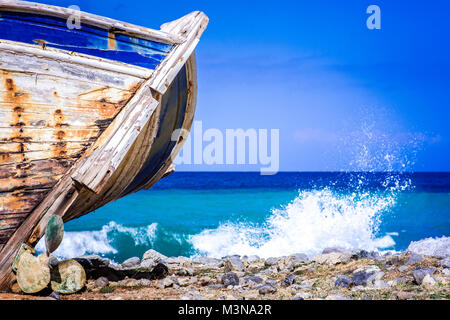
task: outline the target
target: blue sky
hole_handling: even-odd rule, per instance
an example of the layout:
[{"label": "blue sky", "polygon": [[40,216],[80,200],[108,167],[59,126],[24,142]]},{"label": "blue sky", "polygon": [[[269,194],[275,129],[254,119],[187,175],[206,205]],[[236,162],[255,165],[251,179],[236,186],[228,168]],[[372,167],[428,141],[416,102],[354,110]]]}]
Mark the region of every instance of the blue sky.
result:
[{"label": "blue sky", "polygon": [[[247,1],[121,1],[117,0],[75,1],[46,1],[39,2],[63,6],[79,5],[82,10],[157,29],[162,23],[176,19],[194,10],[204,11],[210,18],[210,23],[197,49],[199,91],[196,120],[202,120],[204,128],[280,129],[280,170],[289,171],[380,170],[388,168],[423,171],[450,171],[450,82],[449,1],[374,1]],[[367,15],[366,8],[373,3],[381,8],[381,30],[369,30],[366,26]],[[180,170],[258,170],[258,166],[231,166],[181,165]]]}]

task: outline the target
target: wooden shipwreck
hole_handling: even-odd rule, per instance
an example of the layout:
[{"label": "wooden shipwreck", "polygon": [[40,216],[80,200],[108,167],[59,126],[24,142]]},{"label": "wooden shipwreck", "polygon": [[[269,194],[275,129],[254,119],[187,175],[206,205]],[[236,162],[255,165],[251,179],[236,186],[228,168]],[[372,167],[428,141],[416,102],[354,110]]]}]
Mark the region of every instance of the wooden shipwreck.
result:
[{"label": "wooden shipwreck", "polygon": [[[46,225],[51,216],[58,215],[66,222],[86,214],[110,202],[142,189],[149,189],[160,179],[174,170],[172,162],[180,150],[192,123],[196,104],[196,66],[194,50],[209,20],[203,12],[193,12],[175,21],[162,25],[160,30],[153,30],[79,11],[23,1],[0,1],[0,290],[7,289],[15,278],[11,266],[23,244],[34,247],[45,232]],[[71,26],[68,22],[77,19],[81,24]]]}]

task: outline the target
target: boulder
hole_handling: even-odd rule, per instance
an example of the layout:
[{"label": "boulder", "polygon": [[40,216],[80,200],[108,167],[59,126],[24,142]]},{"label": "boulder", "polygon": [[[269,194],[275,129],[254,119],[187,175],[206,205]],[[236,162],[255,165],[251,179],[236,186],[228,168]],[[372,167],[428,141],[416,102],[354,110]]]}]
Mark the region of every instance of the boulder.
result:
[{"label": "boulder", "polygon": [[354,250],[356,251],[352,251],[352,259],[358,260],[359,259],[378,259],[380,256],[381,255],[377,252],[373,251],[369,252],[365,250]]},{"label": "boulder", "polygon": [[224,260],[224,268],[225,272],[229,272],[234,271],[241,272],[245,270],[245,268],[239,256],[229,256],[231,257],[226,257]]},{"label": "boulder", "polygon": [[435,271],[435,268],[425,268],[421,269],[418,269],[413,271],[413,276],[416,283],[416,284],[421,285],[426,275],[428,275],[432,276]]},{"label": "boulder", "polygon": [[140,262],[140,267],[143,268],[151,269],[155,267],[160,263],[164,263],[167,258],[167,257],[156,251],[152,249],[146,251],[143,256],[141,264]]},{"label": "boulder", "polygon": [[278,258],[271,257],[265,260],[265,266],[269,267],[277,265],[278,261]]},{"label": "boulder", "polygon": [[347,276],[342,276],[337,279],[336,279],[335,283],[335,287],[340,288],[347,288],[351,286],[353,282],[351,278]]},{"label": "boulder", "polygon": [[424,260],[423,256],[420,254],[413,252],[411,252],[410,255],[409,259],[406,264],[409,265],[410,265],[423,262]]},{"label": "boulder", "polygon": [[336,247],[329,247],[324,249],[323,248],[322,254],[337,253],[339,253],[347,255],[352,255],[352,253],[351,251],[344,248]]},{"label": "boulder", "polygon": [[193,258],[193,262],[197,264],[203,265],[212,268],[219,268],[223,266],[223,261],[219,259],[208,257],[198,257],[194,259]]},{"label": "boulder", "polygon": [[135,268],[139,266],[141,261],[139,257],[133,257],[124,261],[121,265],[122,268],[124,269],[128,269]]},{"label": "boulder", "polygon": [[255,255],[251,255],[249,256],[243,256],[242,259],[243,262],[250,263],[261,260],[261,258],[259,256]]},{"label": "boulder", "polygon": [[86,255],[88,256],[83,256],[73,259],[76,261],[83,267],[86,273],[86,279],[97,279],[101,277],[105,277],[110,281],[118,281],[124,279],[125,275],[124,271],[121,270],[120,266],[116,266],[111,264],[109,260],[101,257],[97,255]]},{"label": "boulder", "polygon": [[108,267],[110,264],[110,260],[106,258],[103,258],[97,255],[86,255],[73,259],[75,260],[82,265],[84,269],[99,268]]},{"label": "boulder", "polygon": [[158,263],[153,269],[149,278],[154,279],[161,279],[167,276],[169,272],[168,273],[168,268],[165,264],[161,263]]},{"label": "boulder", "polygon": [[352,283],[357,286],[366,286],[368,283],[369,278],[377,272],[373,271],[362,270],[354,273],[354,274],[352,277]]},{"label": "boulder", "polygon": [[448,258],[442,259],[439,263],[439,265],[446,268],[450,268],[450,257],[446,257]]}]

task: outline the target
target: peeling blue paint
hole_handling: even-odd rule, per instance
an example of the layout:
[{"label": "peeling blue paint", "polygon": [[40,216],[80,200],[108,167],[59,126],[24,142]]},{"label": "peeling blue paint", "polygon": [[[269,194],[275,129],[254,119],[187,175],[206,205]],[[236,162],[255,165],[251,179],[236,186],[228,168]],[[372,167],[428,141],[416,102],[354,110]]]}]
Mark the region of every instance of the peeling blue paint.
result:
[{"label": "peeling blue paint", "polygon": [[81,23],[81,29],[69,29],[66,24],[66,20],[59,18],[34,14],[15,12],[0,11],[0,39],[21,42],[31,44],[37,44],[36,40],[44,41],[46,46],[60,49],[94,56],[102,58],[126,63],[151,69],[155,69],[162,61],[170,51],[173,46],[170,45],[138,38],[122,33],[116,30],[108,30],[93,26],[88,25]]}]

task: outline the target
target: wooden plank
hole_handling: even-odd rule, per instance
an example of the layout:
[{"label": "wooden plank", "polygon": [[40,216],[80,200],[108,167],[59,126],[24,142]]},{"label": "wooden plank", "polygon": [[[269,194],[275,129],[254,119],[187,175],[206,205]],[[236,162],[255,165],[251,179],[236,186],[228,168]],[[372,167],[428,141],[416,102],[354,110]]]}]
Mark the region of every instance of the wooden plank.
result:
[{"label": "wooden plank", "polygon": [[48,150],[38,151],[29,151],[10,153],[4,153],[0,152],[0,166],[7,165],[13,165],[19,163],[24,163],[33,162],[41,160],[48,160],[52,159],[56,160],[69,158],[72,159],[77,159],[81,157],[85,148],[67,148],[64,143],[58,144],[55,143],[53,144],[48,143]]},{"label": "wooden plank", "polygon": [[104,128],[108,126],[112,119],[118,112],[118,108],[109,106],[109,111],[84,108],[61,108],[55,105],[51,106],[43,105],[37,107],[34,105],[22,105],[19,120],[17,113],[11,108],[11,104],[0,103],[0,128],[18,127],[49,128],[57,129],[64,128]]},{"label": "wooden plank", "polygon": [[[120,110],[124,104],[116,104],[100,101],[78,101],[74,99],[62,98],[54,97],[55,104],[43,104],[28,102],[23,99],[19,102],[21,109],[20,110],[21,117],[24,117],[29,125],[37,124],[41,121],[43,117],[49,118],[49,114],[55,115],[61,113],[65,117],[74,118],[78,118],[82,121],[88,122],[90,120],[95,122],[113,118]],[[16,103],[13,97],[9,97],[10,102],[0,102],[0,120],[3,124],[12,123],[17,123],[16,118],[19,109],[12,108],[12,104]],[[51,121],[52,118],[45,120],[46,122]],[[12,116],[13,122],[9,122]]]},{"label": "wooden plank", "polygon": [[[147,88],[147,94],[143,95],[135,96],[127,107],[132,109],[129,114],[123,115],[127,117],[121,120],[121,125],[111,138],[95,151],[89,158],[89,160],[79,165],[77,169],[72,176],[74,180],[91,190],[98,193],[104,185],[106,181],[118,167],[126,153],[127,153],[135,139],[154,111],[159,103],[151,94],[150,90]],[[135,107],[140,106],[141,108]]]},{"label": "wooden plank", "polygon": [[0,243],[2,243],[1,246],[4,246],[4,243],[11,237],[14,232],[14,229],[9,229],[5,230],[0,230]]},{"label": "wooden plank", "polygon": [[38,203],[43,200],[50,190],[49,188],[43,189],[31,188],[33,189],[25,190],[27,189],[13,191],[4,193],[0,193],[0,220],[5,215],[15,214],[19,214],[25,217],[35,208]]},{"label": "wooden plank", "polygon": [[198,43],[201,36],[206,28],[209,21],[208,17],[203,12],[196,11],[182,18],[170,23],[162,25],[161,29],[171,33],[181,34],[186,36],[186,41],[182,44],[177,46],[169,55],[158,67],[155,71],[155,75],[150,80],[149,84],[151,88],[162,94],[164,94],[167,89],[193,52]]},{"label": "wooden plank", "polygon": [[71,166],[75,161],[77,159],[71,158],[64,158],[59,160],[49,159],[20,163],[9,164],[0,166],[0,193],[9,192],[16,190],[29,189],[39,189],[52,187]]},{"label": "wooden plank", "polygon": [[[23,152],[28,153],[48,151],[50,149],[58,147],[62,147],[59,142],[50,143],[42,142],[37,142],[0,142],[0,154],[11,153],[21,153]],[[64,144],[65,149],[71,150],[82,149],[90,145],[89,143],[85,142],[68,142]]]},{"label": "wooden plank", "polygon": [[100,131],[98,128],[75,128],[67,127],[69,128],[60,127],[62,128],[22,127],[0,127],[0,141],[12,142],[15,141],[55,142],[62,141],[87,141],[98,136]]},{"label": "wooden plank", "polygon": [[44,57],[28,53],[23,53],[2,48],[0,43],[0,69],[11,72],[23,72],[29,74],[34,74],[45,75],[79,81],[88,82],[102,86],[109,86],[119,89],[128,90],[142,81],[143,78],[107,70],[104,70],[83,65],[75,65],[72,63]]},{"label": "wooden plank", "polygon": [[21,1],[15,1],[13,2],[0,2],[0,8],[8,10],[33,13],[49,15],[66,19],[76,14],[80,14],[81,20],[84,24],[92,25],[109,30],[110,28],[128,35],[135,36],[154,41],[170,44],[182,43],[185,40],[181,37],[165,32],[142,27],[127,23],[108,18],[71,9],[36,3]]},{"label": "wooden plank", "polygon": [[133,94],[140,83],[135,84],[127,90],[119,89],[103,85],[58,77],[46,75],[30,74],[19,72],[14,72],[0,71],[0,101],[8,103],[15,103],[25,101],[29,103],[46,104],[54,104],[58,105],[59,99],[75,99],[78,103],[106,101],[114,104],[126,102]]}]

